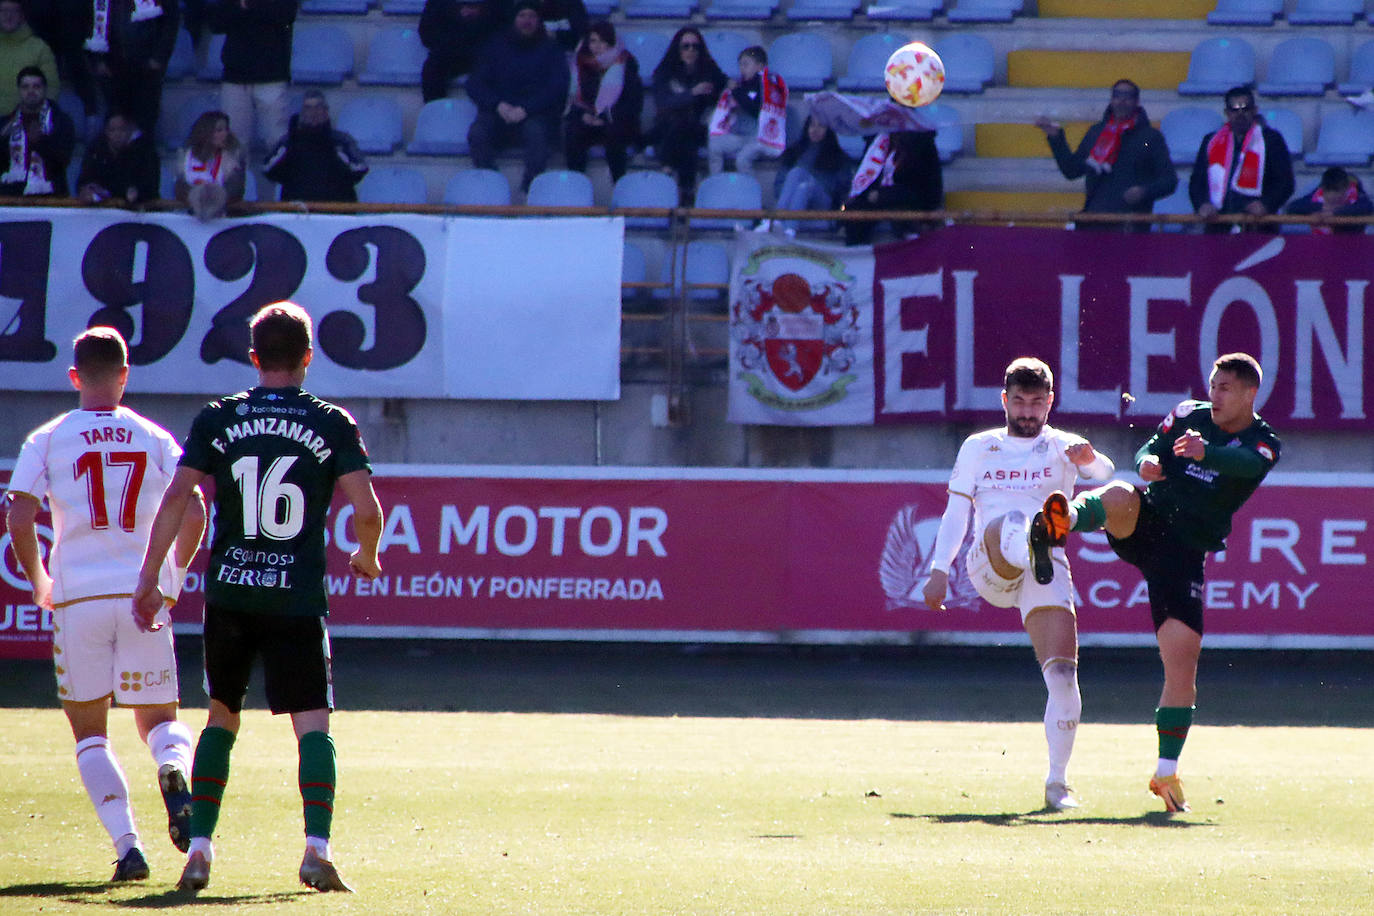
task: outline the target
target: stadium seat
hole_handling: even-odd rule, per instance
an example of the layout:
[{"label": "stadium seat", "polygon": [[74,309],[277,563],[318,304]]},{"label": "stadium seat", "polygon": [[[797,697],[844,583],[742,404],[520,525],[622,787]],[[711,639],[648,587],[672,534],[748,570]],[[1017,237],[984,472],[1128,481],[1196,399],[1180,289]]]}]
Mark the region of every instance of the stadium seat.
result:
[{"label": "stadium seat", "polygon": [[1179,94],[1219,96],[1232,87],[1254,83],[1255,77],[1255,55],[1252,46],[1242,39],[1233,37],[1205,39],[1195,47],[1190,58],[1187,76],[1178,87]]},{"label": "stadium seat", "polygon": [[1360,45],[1352,52],[1348,79],[1338,84],[1337,91],[1343,95],[1355,95],[1374,87],[1374,39]]},{"label": "stadium seat", "polygon": [[1256,90],[1264,96],[1287,95],[1320,96],[1325,94],[1327,88],[1335,83],[1335,54],[1330,44],[1321,38],[1306,36],[1285,40],[1275,47],[1270,56],[1266,78],[1257,84]]},{"label": "stadium seat", "polygon": [[717,240],[699,240],[691,240],[684,249],[685,266],[681,273],[689,299],[722,303],[729,291],[720,289],[691,289],[694,284],[728,284],[730,280],[730,262],[728,249],[725,243]]},{"label": "stadium seat", "polygon": [[629,31],[617,32],[620,43],[636,58],[643,83],[647,86],[651,84],[653,71],[658,66],[671,43],[672,33],[661,31]]},{"label": "stadium seat", "polygon": [[936,146],[942,163],[949,163],[964,150],[964,128],[958,110],[950,105],[937,102],[926,106],[925,113],[936,125]]},{"label": "stadium seat", "polygon": [[537,175],[530,184],[526,202],[529,206],[557,206],[590,207],[594,205],[593,184],[585,173],[568,170],[551,170]]},{"label": "stadium seat", "polygon": [[206,45],[204,61],[196,70],[196,78],[201,81],[208,82],[221,82],[223,74],[222,53],[226,35],[212,33]]},{"label": "stadium seat", "polygon": [[1283,13],[1284,0],[1218,0],[1215,9],[1207,15],[1207,23],[1213,25],[1266,26],[1274,24],[1275,19]]},{"label": "stadium seat", "polygon": [[512,197],[510,185],[503,173],[492,169],[470,168],[461,170],[452,177],[446,185],[443,200],[444,204],[459,205],[482,205],[501,206],[510,205]]},{"label": "stadium seat", "polygon": [[335,127],[352,135],[364,153],[390,155],[402,145],[403,116],[399,105],[388,96],[374,94],[350,97],[339,110],[334,120]]},{"label": "stadium seat", "polygon": [[371,169],[357,185],[358,201],[368,203],[422,204],[427,202],[427,191],[424,173],[412,167],[400,166],[378,166]]},{"label": "stadium seat", "polygon": [[680,20],[684,21],[689,19],[696,7],[696,0],[624,0],[621,7],[622,14],[629,18],[652,18]]},{"label": "stadium seat", "polygon": [[1197,106],[1185,106],[1173,110],[1164,115],[1159,124],[1159,128],[1165,139],[1172,163],[1176,165],[1189,165],[1194,162],[1203,137],[1221,127],[1225,120],[1220,112],[1212,108]]},{"label": "stadium seat", "polygon": [[[753,176],[734,172],[726,172],[706,177],[698,186],[693,207],[705,209],[762,210],[762,192],[760,184]],[[747,221],[721,218],[701,218],[692,220],[691,226],[698,229],[717,229],[726,230],[745,227]]]},{"label": "stadium seat", "polygon": [[357,80],[363,85],[419,86],[421,69],[428,53],[415,29],[410,27],[392,27],[374,31],[368,49],[366,63]]},{"label": "stadium seat", "polygon": [[354,66],[354,48],[348,32],[340,26],[307,22],[296,26],[293,31],[291,67],[292,82],[298,84],[339,85],[352,74]]},{"label": "stadium seat", "polygon": [[1346,109],[1333,109],[1322,114],[1315,148],[1303,157],[1306,164],[1312,166],[1324,166],[1362,167],[1368,164],[1374,151],[1374,112],[1358,112]]},{"label": "stadium seat", "polygon": [[947,20],[952,23],[971,23],[1010,22],[1024,7],[1024,0],[957,0],[957,4],[946,11]]},{"label": "stadium seat", "polygon": [[327,15],[365,15],[368,11],[371,0],[304,0],[300,5],[300,12],[304,14]]},{"label": "stadium seat", "polygon": [[192,125],[199,116],[205,112],[220,109],[220,98],[218,92],[200,92],[183,100],[170,118],[166,112],[159,118],[158,129],[160,146],[168,152],[184,147]]},{"label": "stadium seat", "polygon": [[[734,29],[706,29],[701,33],[713,58],[729,76],[738,75],[737,61],[740,53],[747,47],[764,44],[757,31],[746,32]],[[770,60],[770,66],[774,66]]]},{"label": "stadium seat", "polygon": [[779,5],[779,0],[713,0],[710,6],[703,9],[707,20],[747,20],[768,21]]},{"label": "stadium seat", "polygon": [[1297,0],[1294,9],[1287,14],[1287,21],[1293,25],[1352,25],[1357,17],[1364,14],[1365,0]]},{"label": "stadium seat", "polygon": [[959,93],[980,93],[995,80],[996,53],[991,43],[983,36],[972,33],[955,33],[944,37],[934,43],[933,48],[940,57],[945,66],[946,72],[944,91]]},{"label": "stadium seat", "polygon": [[848,21],[852,19],[861,0],[794,0],[785,15],[789,21],[806,21],[823,20]]},{"label": "stadium seat", "polygon": [[588,14],[591,19],[608,19],[618,6],[618,0],[591,0],[584,4]]},{"label": "stadium seat", "polygon": [[172,53],[167,62],[164,75],[166,82],[174,83],[190,76],[195,72],[196,68],[195,48],[189,32],[185,29],[178,29]]},{"label": "stadium seat", "polygon": [[868,33],[857,40],[851,48],[846,62],[845,75],[836,80],[839,90],[864,91],[884,91],[885,65],[893,52],[907,43],[905,37],[893,32]]},{"label": "stadium seat", "polygon": [[[1155,201],[1153,209],[1154,214],[1167,215],[1191,215],[1195,213],[1189,195],[1189,175],[1185,173],[1179,176],[1179,182],[1175,190],[1169,195]],[[1173,233],[1182,232],[1186,227],[1181,224],[1164,224],[1156,227],[1158,231]]]},{"label": "stadium seat", "polygon": [[790,90],[820,90],[833,75],[833,59],[830,43],[823,35],[813,32],[801,31],[782,34],[774,40],[768,49],[770,67],[783,76]]},{"label": "stadium seat", "polygon": [[434,155],[451,156],[466,155],[469,151],[467,132],[477,114],[476,106],[466,97],[435,99],[423,105],[418,114],[414,134],[405,151],[411,155]]},{"label": "stadium seat", "polygon": [[929,21],[944,7],[944,0],[877,0],[867,6],[865,12],[868,19],[872,21]]},{"label": "stadium seat", "polygon": [[1264,107],[1261,113],[1267,125],[1282,134],[1292,156],[1296,158],[1301,154],[1305,147],[1304,140],[1304,127],[1303,120],[1299,114],[1289,109]]},{"label": "stadium seat", "polygon": [[[654,207],[675,208],[679,201],[676,179],[661,172],[644,170],[628,172],[615,182],[610,200],[612,209],[636,207]],[[627,217],[625,221],[626,228],[653,229],[666,230],[669,222],[667,217]]]},{"label": "stadium seat", "polygon": [[424,11],[425,0],[379,0],[379,8],[384,15],[418,16]]}]

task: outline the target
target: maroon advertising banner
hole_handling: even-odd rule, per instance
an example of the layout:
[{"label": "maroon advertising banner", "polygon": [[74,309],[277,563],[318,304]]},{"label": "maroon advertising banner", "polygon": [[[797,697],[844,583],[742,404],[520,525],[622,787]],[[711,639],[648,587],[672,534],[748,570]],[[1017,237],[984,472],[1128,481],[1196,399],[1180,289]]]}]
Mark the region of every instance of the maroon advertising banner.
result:
[{"label": "maroon advertising banner", "polygon": [[1038,355],[1056,369],[1057,415],[1136,418],[1152,424],[1185,397],[1204,396],[1213,359],[1239,349],[1257,357],[1265,373],[1256,409],[1279,429],[1371,429],[1374,376],[1365,358],[1365,341],[1374,340],[1374,311],[1365,307],[1374,268],[1374,241],[1367,236],[1242,234],[1207,236],[1155,233],[1128,236],[1102,232],[1037,229],[951,227],[909,242],[875,248],[874,284],[877,422],[903,422],[932,414],[965,419],[984,410],[1000,416],[998,399],[1004,367],[1017,355]]},{"label": "maroon advertising banner", "polygon": [[[949,612],[931,613],[918,600],[945,497],[943,473],[699,471],[690,469],[396,468],[380,472],[375,482],[387,515],[382,578],[369,582],[348,572],[347,554],[352,548],[351,510],[336,503],[329,529],[330,628],[338,635],[609,640],[982,643],[1021,640],[1019,616],[981,603],[956,564]],[[1209,561],[1206,601],[1209,643],[1242,646],[1374,647],[1374,615],[1366,599],[1374,532],[1374,476],[1331,478],[1275,473],[1237,517],[1227,551]],[[1152,644],[1146,592],[1135,569],[1117,560],[1100,535],[1073,539],[1069,548],[1084,644]],[[52,615],[33,606],[4,537],[0,656],[45,655]],[[180,629],[197,626],[203,602],[203,554],[173,615]]]}]

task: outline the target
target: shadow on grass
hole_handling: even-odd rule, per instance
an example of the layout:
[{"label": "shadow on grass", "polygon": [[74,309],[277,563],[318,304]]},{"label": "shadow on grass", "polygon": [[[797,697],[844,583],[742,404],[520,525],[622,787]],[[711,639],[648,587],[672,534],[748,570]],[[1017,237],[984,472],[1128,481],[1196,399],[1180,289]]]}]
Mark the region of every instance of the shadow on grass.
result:
[{"label": "shadow on grass", "polygon": [[1173,815],[1163,811],[1154,811],[1134,816],[1112,817],[1058,816],[1048,817],[1059,814],[1046,808],[1022,813],[1012,812],[986,814],[972,813],[938,814],[914,814],[894,811],[890,816],[895,819],[923,820],[938,824],[957,824],[980,823],[992,826],[1005,826],[1009,827],[1035,825],[1052,826],[1075,825],[1144,826],[1167,828],[1189,828],[1215,826],[1210,823],[1175,819]]},{"label": "shadow on grass", "polygon": [[[44,901],[60,900],[66,903],[121,907],[133,909],[161,909],[182,906],[192,902],[199,906],[243,907],[281,903],[301,896],[314,895],[313,891],[305,890],[264,894],[220,895],[192,895],[172,888],[125,899],[112,899],[107,896],[110,891],[127,889],[138,886],[105,882],[68,882],[54,881],[11,885],[0,888],[0,900],[11,898]],[[0,909],[9,909],[0,904]]]}]

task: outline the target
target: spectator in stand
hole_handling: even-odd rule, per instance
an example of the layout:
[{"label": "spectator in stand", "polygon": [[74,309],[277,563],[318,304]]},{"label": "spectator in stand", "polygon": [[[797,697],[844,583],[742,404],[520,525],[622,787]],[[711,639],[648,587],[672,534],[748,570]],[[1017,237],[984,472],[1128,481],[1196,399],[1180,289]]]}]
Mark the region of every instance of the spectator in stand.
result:
[{"label": "spectator in stand", "polygon": [[264,173],[269,179],[280,184],[280,200],[356,202],[357,198],[355,186],[369,170],[353,136],[332,127],[328,105],[322,92],[313,88],[305,93],[300,113],[292,117],[288,131],[268,156]]},{"label": "spectator in stand", "polygon": [[[1084,213],[1152,213],[1155,200],[1168,196],[1176,189],[1178,180],[1162,133],[1151,125],[1148,116],[1139,103],[1140,89],[1133,81],[1122,79],[1113,84],[1110,101],[1101,120],[1089,129],[1075,151],[1070,151],[1061,125],[1045,116],[1038,117],[1034,123],[1045,133],[1059,169],[1066,179],[1074,180],[1087,174]],[[1081,228],[1113,228],[1146,233],[1152,228],[1148,222],[1118,224],[1086,223]]]},{"label": "spectator in stand", "polygon": [[[1332,167],[1325,170],[1317,187],[1312,192],[1300,196],[1287,205],[1286,212],[1293,215],[1310,215],[1362,217],[1374,215],[1374,203],[1365,191],[1359,178],[1338,167]],[[1340,233],[1345,234],[1359,234],[1365,232],[1365,227],[1357,224],[1330,226],[1319,222],[1313,226],[1313,232],[1320,234]]]},{"label": "spectator in stand", "polygon": [[[854,211],[907,210],[922,211],[940,210],[943,205],[942,170],[933,131],[901,131],[877,136],[869,146],[852,182],[845,210]],[[846,221],[844,227],[846,245],[869,244],[877,225],[875,221]],[[899,236],[916,232],[916,224],[906,221],[892,220],[892,231]]]},{"label": "spectator in stand", "polygon": [[569,169],[585,172],[589,146],[603,145],[612,180],[618,180],[627,171],[628,147],[638,139],[643,100],[643,88],[637,61],[624,47],[618,44],[614,25],[604,20],[591,24],[586,38],[578,48],[573,60],[571,94],[564,120],[566,161]]},{"label": "spectator in stand", "polygon": [[109,110],[129,113],[144,133],[153,134],[159,116],[166,66],[173,50],[180,23],[180,14],[176,0],[89,0],[78,7],[82,15],[78,20],[87,36],[83,46],[89,56],[90,66]]},{"label": "spectator in stand", "polygon": [[81,27],[81,8],[90,5],[90,0],[22,0],[26,21],[36,36],[49,46],[56,58],[56,80],[64,86],[69,86],[81,101],[83,110],[66,112],[74,118],[79,136],[93,141],[103,127],[100,99],[83,44],[90,32]]},{"label": "spectator in stand", "polygon": [[287,93],[290,71],[293,27],[297,11],[297,0],[209,0],[206,11],[212,31],[226,35],[222,52],[223,78],[221,85],[221,106],[233,124],[239,125],[243,146],[251,148],[257,143],[261,148],[269,148],[285,134],[288,122]]},{"label": "spectator in stand", "polygon": [[733,156],[737,172],[753,175],[753,160],[760,155],[777,158],[786,146],[786,109],[788,90],[781,77],[768,69],[766,52],[761,46],[752,46],[743,50],[738,57],[739,77],[728,81],[725,90],[720,95],[710,122],[708,145],[708,164],[711,175],[723,173],[725,156]]},{"label": "spectator in stand", "polygon": [[212,111],[201,114],[191,127],[186,148],[181,158],[181,167],[175,181],[174,192],[177,200],[187,205],[191,213],[203,222],[224,215],[228,205],[243,201],[246,177],[244,156],[241,144],[231,131],[229,117],[222,111]]},{"label": "spectator in stand", "polygon": [[107,118],[102,133],[87,147],[77,181],[77,195],[83,202],[91,204],[113,199],[123,204],[134,204],[159,199],[160,164],[157,151],[150,134],[142,131],[131,117],[115,110]]},{"label": "spectator in stand", "polygon": [[[787,147],[781,155],[775,181],[776,208],[780,210],[830,210],[839,208],[845,199],[854,171],[854,162],[841,148],[834,130],[812,117],[808,117],[799,140]],[[783,223],[783,232],[795,236],[796,222],[792,221]],[[772,228],[766,220],[758,228],[765,230]]]},{"label": "spectator in stand", "polygon": [[666,172],[675,174],[684,200],[691,197],[696,183],[698,154],[708,139],[705,118],[726,86],[727,78],[711,56],[701,32],[689,25],[678,30],[652,76],[655,117],[647,142],[653,146]]},{"label": "spectator in stand", "polygon": [[546,32],[536,2],[529,0],[517,4],[513,26],[494,37],[483,50],[465,88],[479,111],[468,135],[473,164],[480,168],[495,169],[497,149],[518,144],[523,148],[524,166],[522,189],[527,191],[533,178],[544,170],[559,134],[560,118],[568,96],[570,74],[565,54]]},{"label": "spectator in stand", "polygon": [[[1245,214],[1260,216],[1279,212],[1294,192],[1295,181],[1290,154],[1282,134],[1266,126],[1259,112],[1253,90],[1240,86],[1228,90],[1224,98],[1225,125],[1201,140],[1189,186],[1190,199],[1198,215],[1208,220],[1220,214]],[[1231,223],[1207,225],[1205,232],[1233,232]],[[1277,224],[1266,224],[1261,231],[1277,233]]]},{"label": "spectator in stand", "polygon": [[[589,17],[583,0],[532,0],[538,10],[547,32],[565,53],[571,55],[586,36],[589,25]],[[502,17],[502,23],[508,25],[512,23],[514,14],[519,10],[521,2],[507,5],[508,12]]]},{"label": "spectator in stand", "polygon": [[423,100],[427,102],[448,96],[450,82],[457,77],[471,72],[482,47],[502,25],[491,0],[426,0],[418,26],[419,37],[429,53],[422,67],[421,82]]},{"label": "spectator in stand", "polygon": [[6,169],[0,176],[0,196],[48,196],[65,197],[69,195],[66,172],[74,151],[75,131],[72,119],[47,98],[48,85],[44,72],[35,65],[19,70],[14,82],[18,91],[18,103],[0,127],[0,138],[8,152]]},{"label": "spectator in stand", "polygon": [[28,24],[21,0],[0,0],[0,112],[12,112],[20,102],[17,79],[22,69],[37,67],[48,81],[47,96],[50,100],[56,100],[60,89],[56,59],[50,46],[36,35]]}]

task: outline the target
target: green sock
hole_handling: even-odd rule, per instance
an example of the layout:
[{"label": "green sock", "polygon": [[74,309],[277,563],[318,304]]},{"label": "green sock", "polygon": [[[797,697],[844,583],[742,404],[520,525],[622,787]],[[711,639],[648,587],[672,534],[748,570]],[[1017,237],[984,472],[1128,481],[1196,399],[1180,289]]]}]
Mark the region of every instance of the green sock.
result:
[{"label": "green sock", "polygon": [[1077,510],[1077,519],[1070,530],[1079,532],[1092,531],[1102,528],[1106,520],[1106,511],[1100,496],[1089,493],[1077,495],[1070,504]]},{"label": "green sock", "polygon": [[1179,758],[1193,718],[1194,707],[1158,707],[1156,711],[1156,723],[1158,735],[1158,756],[1163,759],[1175,760]]},{"label": "green sock", "polygon": [[299,785],[303,803],[305,830],[307,836],[329,839],[331,829],[336,777],[336,755],[333,739],[327,732],[314,731],[301,736],[299,743]]},{"label": "green sock", "polygon": [[229,774],[230,753],[235,742],[235,734],[224,728],[207,726],[200,734],[195,751],[192,770],[192,796],[191,837],[211,838],[216,827]]}]

